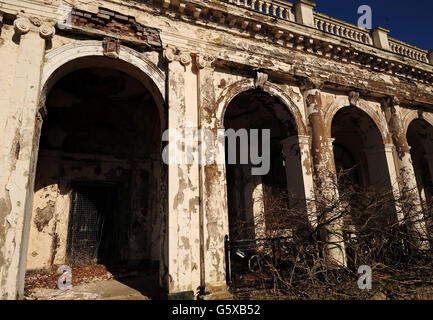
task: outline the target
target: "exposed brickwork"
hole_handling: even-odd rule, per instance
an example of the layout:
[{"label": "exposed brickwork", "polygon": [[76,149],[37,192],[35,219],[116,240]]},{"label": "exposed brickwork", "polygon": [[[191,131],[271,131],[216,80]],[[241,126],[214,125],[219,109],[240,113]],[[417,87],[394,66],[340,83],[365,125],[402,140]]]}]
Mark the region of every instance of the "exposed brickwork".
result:
[{"label": "exposed brickwork", "polygon": [[136,21],[135,17],[126,16],[107,9],[100,9],[98,13],[96,14],[77,9],[73,9],[72,16],[72,24],[78,27],[82,27],[99,30],[107,33],[107,35],[120,36],[126,36],[147,42],[152,47],[162,47],[162,45],[158,30],[144,26]]}]

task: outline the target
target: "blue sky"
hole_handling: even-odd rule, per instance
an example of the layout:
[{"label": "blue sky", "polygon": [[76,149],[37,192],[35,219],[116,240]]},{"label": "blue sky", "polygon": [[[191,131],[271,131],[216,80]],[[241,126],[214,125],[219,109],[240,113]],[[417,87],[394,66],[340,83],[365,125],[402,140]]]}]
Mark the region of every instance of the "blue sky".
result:
[{"label": "blue sky", "polygon": [[[379,25],[391,30],[390,35],[392,37],[427,50],[433,49],[433,0],[336,0],[311,0],[317,4],[315,10],[317,11],[340,19],[351,23],[356,24],[360,15],[356,14],[360,5],[368,5],[372,8],[373,20],[373,27]],[[289,2],[294,3],[294,0]]]}]

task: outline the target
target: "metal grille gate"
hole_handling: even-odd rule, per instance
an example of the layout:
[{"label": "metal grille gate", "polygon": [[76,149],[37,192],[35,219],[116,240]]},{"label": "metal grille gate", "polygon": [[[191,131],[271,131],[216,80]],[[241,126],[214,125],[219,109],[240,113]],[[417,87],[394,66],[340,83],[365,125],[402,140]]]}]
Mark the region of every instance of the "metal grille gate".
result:
[{"label": "metal grille gate", "polygon": [[104,227],[110,212],[110,203],[112,202],[113,186],[105,184],[80,184],[74,186],[71,201],[71,206],[67,248],[67,253],[69,261],[73,264],[94,264],[98,263],[99,253]]}]

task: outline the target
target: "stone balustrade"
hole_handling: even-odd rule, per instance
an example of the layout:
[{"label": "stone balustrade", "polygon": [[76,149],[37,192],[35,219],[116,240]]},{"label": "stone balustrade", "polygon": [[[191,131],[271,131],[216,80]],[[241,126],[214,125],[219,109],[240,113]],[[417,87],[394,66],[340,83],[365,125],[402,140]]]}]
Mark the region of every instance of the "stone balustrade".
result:
[{"label": "stone balustrade", "polygon": [[314,15],[314,19],[315,27],[320,30],[328,33],[365,44],[369,45],[373,44],[372,38],[369,32],[365,29],[360,28],[356,26],[322,14],[315,12]]},{"label": "stone balustrade", "polygon": [[261,0],[221,0],[221,1],[232,4],[259,12],[276,17],[281,19],[290,21],[294,21],[294,15],[292,9],[293,5],[287,2],[275,0],[269,0],[265,1]]},{"label": "stone balustrade", "polygon": [[390,50],[394,53],[411,58],[417,60],[421,62],[429,63],[428,55],[428,51],[416,47],[405,43],[396,39],[390,38],[389,36],[388,40],[389,42]]},{"label": "stone balustrade", "polygon": [[279,0],[219,0],[221,1],[278,18],[284,20],[294,22],[318,29],[322,31],[336,36],[367,45],[371,45],[420,62],[433,64],[433,51],[424,50],[398,40],[388,37],[387,32],[379,37],[373,33],[378,32],[382,32],[387,29],[380,28],[379,31],[363,29],[357,26],[326,15],[312,10],[316,4],[307,0],[298,0],[293,4]]}]

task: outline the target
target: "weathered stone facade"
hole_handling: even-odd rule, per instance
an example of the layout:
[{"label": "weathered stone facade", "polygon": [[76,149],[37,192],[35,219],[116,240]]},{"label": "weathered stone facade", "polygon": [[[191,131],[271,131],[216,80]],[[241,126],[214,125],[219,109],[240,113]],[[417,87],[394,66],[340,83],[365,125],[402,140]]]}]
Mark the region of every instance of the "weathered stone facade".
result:
[{"label": "weathered stone facade", "polygon": [[[247,105],[256,107],[283,106],[280,116],[285,134],[275,135],[282,141],[288,189],[305,197],[306,214],[311,224],[318,223],[313,215],[314,198],[325,199],[338,193],[333,182],[336,173],[333,144],[343,145],[354,155],[359,154],[364,166],[361,179],[365,184],[386,183],[397,196],[406,183],[419,200],[428,197],[429,191],[417,163],[427,163],[427,175],[433,176],[433,53],[388,37],[388,30],[378,27],[371,32],[314,11],[314,4],[306,0],[299,0],[293,4],[276,0],[72,0],[0,0],[0,297],[5,300],[23,297],[25,269],[41,269],[67,261],[68,223],[74,182],[115,183],[121,190],[119,211],[130,219],[118,222],[126,230],[117,243],[120,260],[144,259],[158,264],[160,284],[171,294],[193,295],[200,286],[211,292],[224,291],[226,284],[224,238],[229,232],[229,198],[226,166],[220,164],[164,165],[161,160],[163,131],[172,128],[185,132],[188,127],[211,130],[214,134],[228,126],[227,117],[232,127],[240,125],[235,118],[240,116],[250,128],[267,119],[233,112]],[[340,265],[345,265],[344,241],[336,232],[343,222],[337,220],[330,227],[328,236],[334,244],[326,249],[330,259]],[[248,188],[253,197],[262,190],[262,181],[250,181]],[[417,220],[413,229],[426,233],[424,224]],[[253,207],[253,216],[262,214],[263,204]],[[352,120],[359,125],[343,127]],[[358,140],[349,140],[348,131]]]}]

